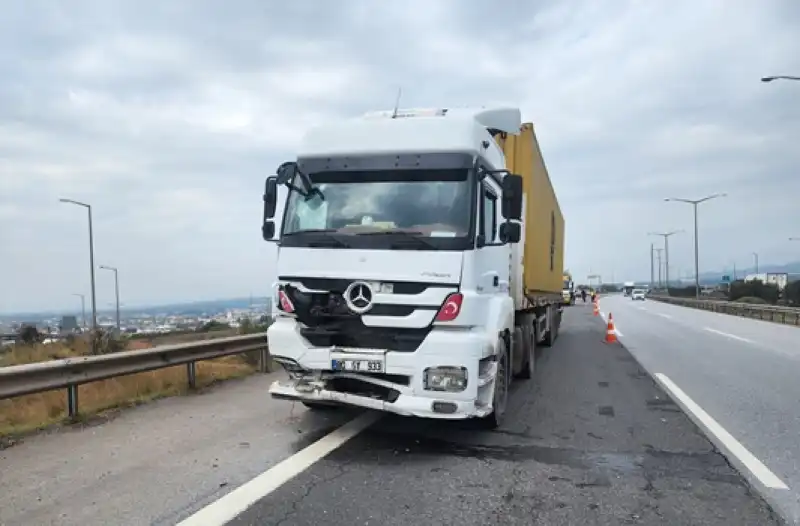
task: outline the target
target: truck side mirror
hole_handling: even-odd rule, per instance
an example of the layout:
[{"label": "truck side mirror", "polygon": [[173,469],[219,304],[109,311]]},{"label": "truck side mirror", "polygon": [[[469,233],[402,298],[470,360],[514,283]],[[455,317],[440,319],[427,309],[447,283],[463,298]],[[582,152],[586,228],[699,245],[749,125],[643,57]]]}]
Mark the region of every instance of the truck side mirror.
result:
[{"label": "truck side mirror", "polygon": [[275,216],[277,204],[277,176],[271,176],[266,179],[265,186],[265,190],[263,196],[264,208],[264,212],[263,216],[264,220],[271,219]]},{"label": "truck side mirror", "polygon": [[271,220],[266,220],[262,226],[262,236],[265,241],[272,241],[274,237],[275,233],[275,223]]},{"label": "truck side mirror", "polygon": [[500,241],[505,244],[511,244],[518,243],[521,239],[521,225],[518,223],[506,222],[500,225],[499,234]]},{"label": "truck side mirror", "polygon": [[275,224],[273,220],[276,212],[278,192],[277,189],[277,176],[271,176],[266,179],[263,197],[262,238],[266,241],[272,241],[275,234]]},{"label": "truck side mirror", "polygon": [[522,204],[523,190],[522,177],[515,174],[507,174],[502,181],[502,190],[503,192],[501,206],[503,217],[509,220],[521,220],[522,212]]}]

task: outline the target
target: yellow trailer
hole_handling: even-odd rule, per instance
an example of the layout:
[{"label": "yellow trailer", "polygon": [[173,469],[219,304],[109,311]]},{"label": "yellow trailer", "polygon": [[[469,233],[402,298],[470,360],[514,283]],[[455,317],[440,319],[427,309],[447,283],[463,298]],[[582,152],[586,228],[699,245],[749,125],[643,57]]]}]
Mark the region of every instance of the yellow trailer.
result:
[{"label": "yellow trailer", "polygon": [[532,123],[526,123],[521,126],[520,135],[498,134],[494,137],[505,154],[507,170],[521,176],[523,180],[524,202],[524,232],[523,279],[525,294],[530,300],[539,303],[543,300],[561,303],[564,271],[564,256],[565,222],[536,137]]}]

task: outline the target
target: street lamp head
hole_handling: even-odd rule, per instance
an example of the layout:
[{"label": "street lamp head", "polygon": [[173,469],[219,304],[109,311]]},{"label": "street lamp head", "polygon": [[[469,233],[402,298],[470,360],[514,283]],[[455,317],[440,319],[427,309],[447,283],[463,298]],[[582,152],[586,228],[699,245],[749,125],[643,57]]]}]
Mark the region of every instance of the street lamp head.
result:
[{"label": "street lamp head", "polygon": [[58,200],[62,203],[72,204],[88,208],[91,208],[89,204],[88,204],[71,199],[65,198],[61,198]]},{"label": "street lamp head", "polygon": [[761,81],[766,83],[775,80],[775,77],[763,77],[762,76]]}]

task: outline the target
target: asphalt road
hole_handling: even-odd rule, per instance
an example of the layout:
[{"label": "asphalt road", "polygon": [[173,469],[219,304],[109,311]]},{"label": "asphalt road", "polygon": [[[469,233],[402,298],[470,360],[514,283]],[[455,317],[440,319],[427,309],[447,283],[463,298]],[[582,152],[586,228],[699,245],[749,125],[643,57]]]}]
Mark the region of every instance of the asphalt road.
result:
[{"label": "asphalt road", "polygon": [[0,526],[31,526],[36,525],[81,526],[172,525],[320,438],[353,417],[352,413],[322,415],[312,414],[299,406],[271,400],[267,393],[268,385],[278,376],[273,374],[227,382],[202,394],[160,400],[137,408],[124,410],[113,419],[80,428],[73,427],[28,438],[18,445],[0,451]]},{"label": "asphalt road", "polygon": [[[639,366],[623,346],[601,344],[605,327],[584,305],[568,308],[560,340],[541,355],[534,380],[515,384],[507,426],[494,432],[478,431],[474,425],[385,417],[261,499],[234,520],[232,525],[460,525],[572,525],[576,524],[755,525],[780,524],[768,507]],[[173,525],[263,473],[300,457],[308,446],[356,416],[353,412],[312,413],[298,404],[269,400],[265,390],[276,374],[227,383],[200,395],[163,400],[124,412],[106,422],[39,435],[0,452],[0,525]]]},{"label": "asphalt road", "polygon": [[305,525],[488,525],[662,524],[667,525],[766,525],[779,523],[765,504],[671,400],[657,386],[620,344],[602,344],[606,326],[584,305],[567,308],[564,329],[556,346],[542,353],[534,380],[517,384],[512,397],[508,424],[498,431],[486,432],[464,423],[451,424],[387,416],[262,499],[232,522],[231,526],[254,525],[296,526]]},{"label": "asphalt road", "polygon": [[784,482],[789,489],[768,490],[768,496],[789,520],[800,523],[800,412],[800,328],[665,304],[653,301],[635,302],[620,296],[610,296],[601,300],[601,311],[611,312],[624,344],[651,373],[664,373],[772,472]]}]

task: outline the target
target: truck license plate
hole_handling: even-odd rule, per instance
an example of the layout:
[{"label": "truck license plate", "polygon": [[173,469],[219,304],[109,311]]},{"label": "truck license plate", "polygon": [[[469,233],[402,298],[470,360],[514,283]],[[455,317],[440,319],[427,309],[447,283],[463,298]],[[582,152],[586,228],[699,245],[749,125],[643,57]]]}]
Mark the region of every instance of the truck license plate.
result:
[{"label": "truck license plate", "polygon": [[384,364],[383,360],[369,359],[332,359],[332,369],[335,371],[348,371],[357,372],[380,373],[384,372]]}]

